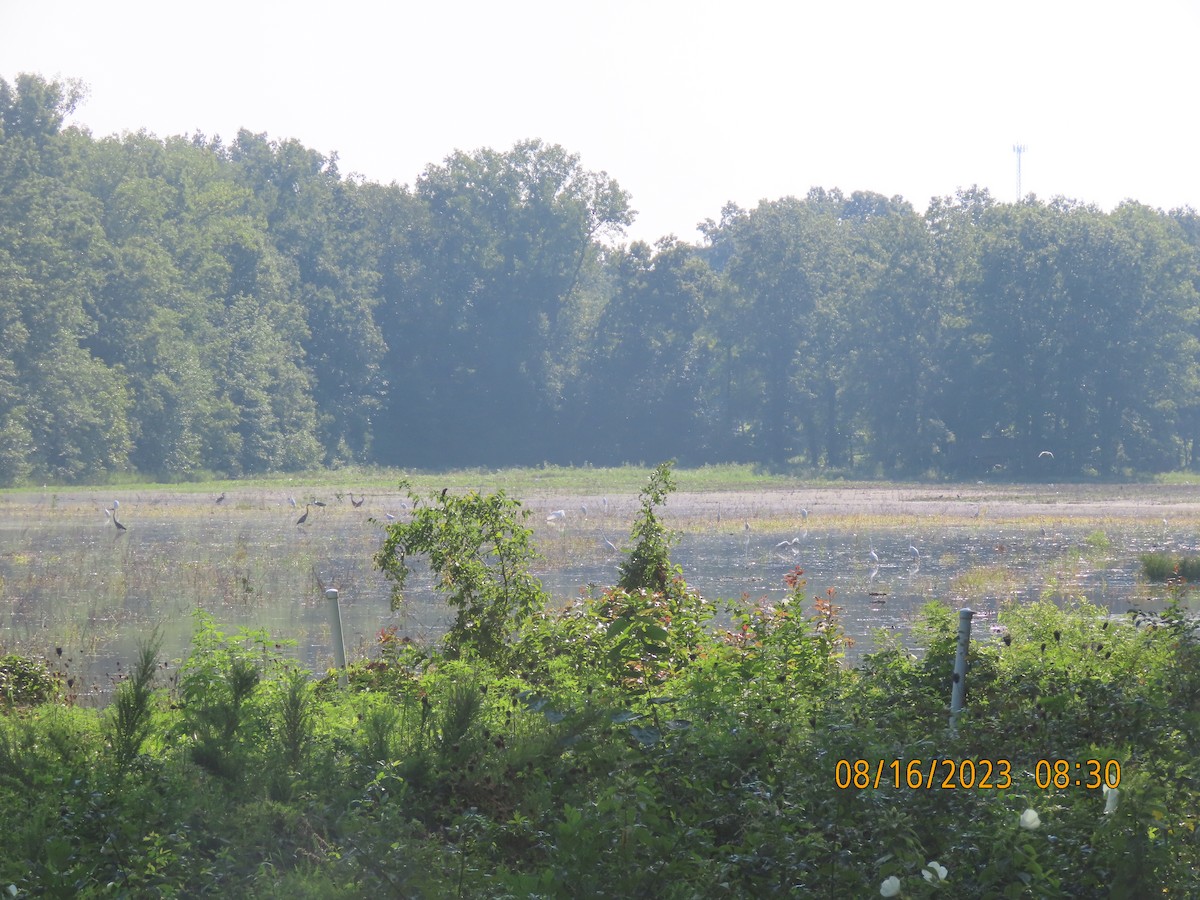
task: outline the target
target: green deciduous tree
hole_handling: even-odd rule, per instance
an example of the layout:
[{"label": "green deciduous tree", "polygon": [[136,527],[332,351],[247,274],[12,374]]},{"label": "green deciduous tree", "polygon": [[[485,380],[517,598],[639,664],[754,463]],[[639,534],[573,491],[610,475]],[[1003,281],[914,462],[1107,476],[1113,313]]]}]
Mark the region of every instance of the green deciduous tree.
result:
[{"label": "green deciduous tree", "polygon": [[591,336],[579,392],[578,419],[572,430],[593,462],[618,463],[678,455],[691,462],[703,460],[706,401],[704,386],[709,364],[709,346],[704,333],[709,307],[719,293],[719,281],[695,248],[667,238],[654,249],[641,242],[613,253],[609,262],[613,292]]},{"label": "green deciduous tree", "polygon": [[597,239],[616,232],[631,220],[627,195],[605,174],[583,170],[578,157],[539,141],[526,141],[503,153],[489,150],[454,154],[441,166],[430,166],[417,182],[416,195],[428,206],[428,217],[414,237],[418,265],[396,325],[406,338],[402,347],[392,342],[392,414],[403,427],[394,437],[394,451],[428,463],[432,454],[442,464],[541,460],[530,436],[543,431],[559,405],[554,340],[561,332],[560,316],[597,251]]}]

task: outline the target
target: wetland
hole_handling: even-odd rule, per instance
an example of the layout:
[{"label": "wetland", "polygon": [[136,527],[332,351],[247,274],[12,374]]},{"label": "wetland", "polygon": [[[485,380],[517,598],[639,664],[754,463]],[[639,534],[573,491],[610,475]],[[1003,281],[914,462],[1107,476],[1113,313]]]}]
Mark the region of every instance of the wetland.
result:
[{"label": "wetland", "polygon": [[[284,487],[234,487],[221,491],[70,489],[0,495],[0,649],[42,657],[69,679],[77,703],[102,706],[142,640],[159,629],[169,667],[188,651],[195,609],[204,609],[226,629],[264,629],[316,672],[334,664],[325,587],[338,588],[347,654],[353,660],[373,653],[381,629],[392,628],[418,642],[436,641],[451,618],[426,572],[418,569],[398,610],[390,610],[390,585],[372,565],[389,516],[405,516],[405,496],[397,490],[354,490],[354,495],[315,483]],[[1190,485],[813,485],[798,483],[767,488],[679,491],[662,508],[662,519],[679,537],[672,556],[688,582],[707,597],[736,604],[784,596],[784,575],[803,568],[809,597],[832,590],[847,633],[856,642],[847,655],[850,664],[873,646],[878,632],[898,632],[904,641],[921,607],[931,599],[976,611],[975,638],[986,640],[1000,632],[1004,605],[1047,596],[1061,602],[1083,597],[1114,612],[1161,609],[1170,589],[1140,577],[1140,556],[1152,552],[1200,553],[1200,488]],[[586,590],[613,584],[637,505],[636,491],[604,493],[483,483],[480,490],[504,489],[524,503],[541,557],[536,573],[556,603],[566,604]]]}]

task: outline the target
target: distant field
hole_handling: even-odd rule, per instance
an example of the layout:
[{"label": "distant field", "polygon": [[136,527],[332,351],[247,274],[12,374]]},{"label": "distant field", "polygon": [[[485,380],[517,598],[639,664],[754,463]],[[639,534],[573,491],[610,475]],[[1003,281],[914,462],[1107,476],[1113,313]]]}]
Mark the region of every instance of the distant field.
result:
[{"label": "distant field", "polygon": [[[668,500],[667,515],[677,520],[677,527],[695,527],[718,514],[755,519],[791,519],[803,509],[842,519],[985,515],[993,519],[1142,519],[1147,520],[1200,518],[1200,478],[1181,473],[1149,483],[1107,484],[1011,484],[1004,481],[936,484],[924,483],[850,482],[763,473],[753,466],[732,464],[674,471],[678,491]],[[534,508],[572,506],[590,501],[629,504],[645,483],[651,468],[627,467],[608,468],[546,466],[538,468],[476,469],[439,473],[360,469],[168,485],[134,481],[103,486],[0,490],[0,515],[53,503],[69,506],[81,503],[110,505],[112,499],[142,499],[154,505],[210,501],[223,493],[242,502],[266,502],[293,497],[302,505],[305,499],[370,495],[380,502],[391,502],[405,495],[398,487],[404,479],[418,495],[428,495],[446,488],[455,491],[503,491]]]}]

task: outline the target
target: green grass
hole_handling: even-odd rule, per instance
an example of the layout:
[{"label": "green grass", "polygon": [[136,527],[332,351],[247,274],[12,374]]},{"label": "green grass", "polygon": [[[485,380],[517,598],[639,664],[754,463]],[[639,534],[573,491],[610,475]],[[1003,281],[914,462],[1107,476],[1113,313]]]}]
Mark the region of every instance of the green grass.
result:
[{"label": "green grass", "polygon": [[[327,490],[394,490],[402,478],[408,480],[417,491],[423,493],[447,487],[453,490],[504,489],[510,493],[547,492],[578,494],[601,493],[635,493],[643,487],[653,467],[630,466],[614,467],[570,467],[546,465],[539,467],[488,469],[482,468],[441,471],[404,470],[375,467],[347,467],[341,469],[164,484],[129,476],[94,485],[46,485],[45,492],[118,490],[122,492],[172,491],[181,494],[216,494],[229,489],[300,490],[310,485]],[[767,473],[750,464],[726,464],[675,470],[680,491],[726,491],[783,488],[826,484],[849,487],[849,482],[809,475],[799,476]],[[1,489],[0,495],[43,493],[43,485]]]},{"label": "green grass", "polygon": [[1157,552],[1153,552],[1141,555],[1142,575],[1150,581],[1161,582],[1176,580],[1192,583],[1200,582],[1200,557]]}]

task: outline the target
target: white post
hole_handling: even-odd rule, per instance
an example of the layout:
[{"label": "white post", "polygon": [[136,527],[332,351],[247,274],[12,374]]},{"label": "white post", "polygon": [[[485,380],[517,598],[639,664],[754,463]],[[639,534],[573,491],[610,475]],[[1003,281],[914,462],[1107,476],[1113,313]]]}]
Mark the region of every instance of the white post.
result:
[{"label": "white post", "polygon": [[967,607],[960,610],[959,617],[957,648],[954,667],[951,700],[950,729],[952,734],[956,732],[958,716],[964,706],[965,690],[965,682],[973,611]]},{"label": "white post", "polygon": [[348,683],[346,671],[347,665],[340,612],[338,589],[330,588],[324,592],[329,604],[329,614],[335,661],[339,669],[339,675],[338,682],[340,687],[346,688]]}]

